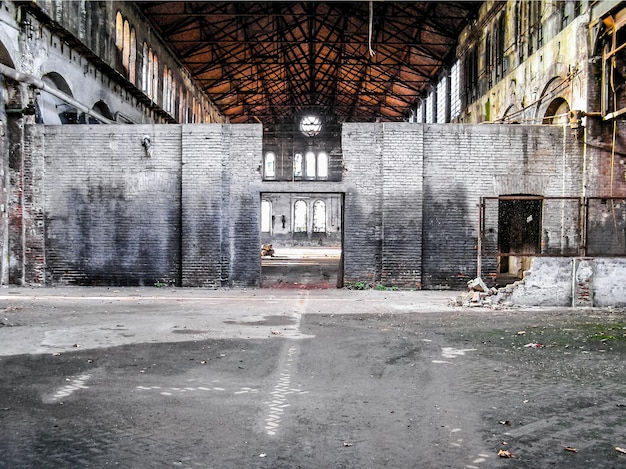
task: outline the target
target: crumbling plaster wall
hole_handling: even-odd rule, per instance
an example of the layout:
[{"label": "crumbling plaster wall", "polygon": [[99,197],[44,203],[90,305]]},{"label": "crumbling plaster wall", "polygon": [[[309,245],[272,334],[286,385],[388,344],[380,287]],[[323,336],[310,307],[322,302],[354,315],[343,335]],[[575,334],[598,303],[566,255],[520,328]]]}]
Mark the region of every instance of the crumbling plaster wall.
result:
[{"label": "crumbling plaster wall", "polygon": [[[177,93],[183,90],[189,102],[182,110],[186,113],[193,97],[203,102],[205,110],[213,123],[226,121],[192,81],[188,73],[180,69],[178,62],[158,38],[143,27],[146,21],[130,2],[65,2],[44,0],[28,5],[17,5],[12,2],[3,2],[0,12],[0,40],[6,49],[20,58],[12,65],[19,72],[31,75],[38,79],[49,73],[59,73],[67,83],[74,98],[89,108],[99,101],[104,101],[108,106],[114,118],[120,122],[149,123],[167,122],[173,118],[162,111],[163,68],[164,64],[172,71],[178,85]],[[116,15],[118,9],[136,30],[136,78],[133,84],[122,64],[121,55],[115,45]],[[159,58],[159,90],[156,104],[141,91],[142,49],[144,40]]]},{"label": "crumbling plaster wall", "polygon": [[[587,10],[560,31],[562,18],[558,8],[560,2],[552,1],[542,2],[542,33],[545,44],[528,56],[528,42],[536,40],[537,32],[529,34],[525,29],[528,24],[527,12],[525,2],[519,12],[517,2],[510,0],[504,2],[484,2],[475,24],[467,27],[459,37],[458,55],[462,61],[469,47],[477,51],[480,97],[468,105],[457,121],[469,123],[498,122],[540,124],[550,103],[557,97],[565,99],[570,109],[587,110],[589,70],[588,63],[589,38]],[[506,25],[503,49],[507,73],[499,80],[493,79],[493,62],[500,60],[485,49],[488,33],[495,42],[496,23],[502,14]],[[487,69],[486,56],[491,57],[492,69]],[[515,24],[521,22],[522,31],[517,31]],[[517,18],[520,13],[524,19]]]},{"label": "crumbling plaster wall", "polygon": [[599,307],[621,307],[626,306],[626,290],[622,284],[626,274],[626,259],[620,258],[534,258],[530,270],[526,272],[523,280],[500,290],[492,303],[510,304],[524,306],[568,306]]}]

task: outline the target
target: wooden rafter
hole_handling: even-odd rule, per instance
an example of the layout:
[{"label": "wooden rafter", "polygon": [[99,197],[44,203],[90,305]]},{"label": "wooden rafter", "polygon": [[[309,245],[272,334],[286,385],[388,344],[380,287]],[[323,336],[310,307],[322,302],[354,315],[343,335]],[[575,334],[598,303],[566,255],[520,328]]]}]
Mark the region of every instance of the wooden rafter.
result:
[{"label": "wooden rafter", "polygon": [[[378,0],[373,3],[373,14],[370,19],[370,2],[238,2],[204,1],[136,2],[136,6],[141,10],[198,84],[232,122],[251,122],[278,123],[306,109],[314,108],[341,121],[402,120],[408,116],[416,100],[428,90],[442,66],[451,64],[460,31],[476,14],[482,2],[446,1],[399,2]],[[369,55],[369,20],[374,28],[371,41],[375,55]]]}]

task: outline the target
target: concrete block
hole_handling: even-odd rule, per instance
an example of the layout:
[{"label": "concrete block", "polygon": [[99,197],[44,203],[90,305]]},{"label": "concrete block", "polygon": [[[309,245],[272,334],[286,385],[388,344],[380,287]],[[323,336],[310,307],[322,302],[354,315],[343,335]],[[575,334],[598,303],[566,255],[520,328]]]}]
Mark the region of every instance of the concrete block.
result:
[{"label": "concrete block", "polygon": [[592,290],[594,301],[594,305],[598,307],[606,307],[611,306],[618,307],[622,307],[626,306],[626,258],[595,258],[594,262],[595,272]]},{"label": "concrete block", "polygon": [[531,269],[531,275],[527,275],[521,283],[511,290],[510,301],[516,305],[533,306],[570,306],[572,303],[572,280],[571,276],[572,268],[572,259],[568,258],[542,258],[533,258]]}]

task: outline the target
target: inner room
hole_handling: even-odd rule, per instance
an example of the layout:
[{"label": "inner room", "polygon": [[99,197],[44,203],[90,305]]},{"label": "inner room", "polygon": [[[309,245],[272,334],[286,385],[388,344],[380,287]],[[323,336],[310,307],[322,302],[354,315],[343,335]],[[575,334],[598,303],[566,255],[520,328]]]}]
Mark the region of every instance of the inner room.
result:
[{"label": "inner room", "polygon": [[343,229],[343,193],[310,193],[261,193],[261,286],[266,287],[305,288],[334,288],[342,285],[340,276]]}]

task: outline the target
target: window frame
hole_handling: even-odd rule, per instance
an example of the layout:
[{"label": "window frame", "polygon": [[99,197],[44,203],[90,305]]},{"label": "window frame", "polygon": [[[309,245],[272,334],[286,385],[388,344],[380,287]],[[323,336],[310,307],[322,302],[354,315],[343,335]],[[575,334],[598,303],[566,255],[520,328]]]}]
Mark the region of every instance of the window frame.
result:
[{"label": "window frame", "polygon": [[277,157],[275,151],[269,150],[265,152],[263,159],[263,178],[266,179],[272,180],[276,178],[276,163]]},{"label": "window frame", "polygon": [[[294,202],[293,207],[293,233],[308,233],[308,205],[305,199],[299,199]],[[298,219],[299,212],[301,212],[304,219],[302,225]],[[303,209],[299,210],[298,207],[303,207]]]},{"label": "window frame", "polygon": [[[326,205],[325,201],[318,199],[313,204],[312,230],[312,232],[318,234],[323,233],[327,233],[327,219],[326,221],[327,213]],[[321,214],[318,212],[318,207],[322,207]],[[319,223],[320,218],[320,214],[321,216],[321,227]]]}]

